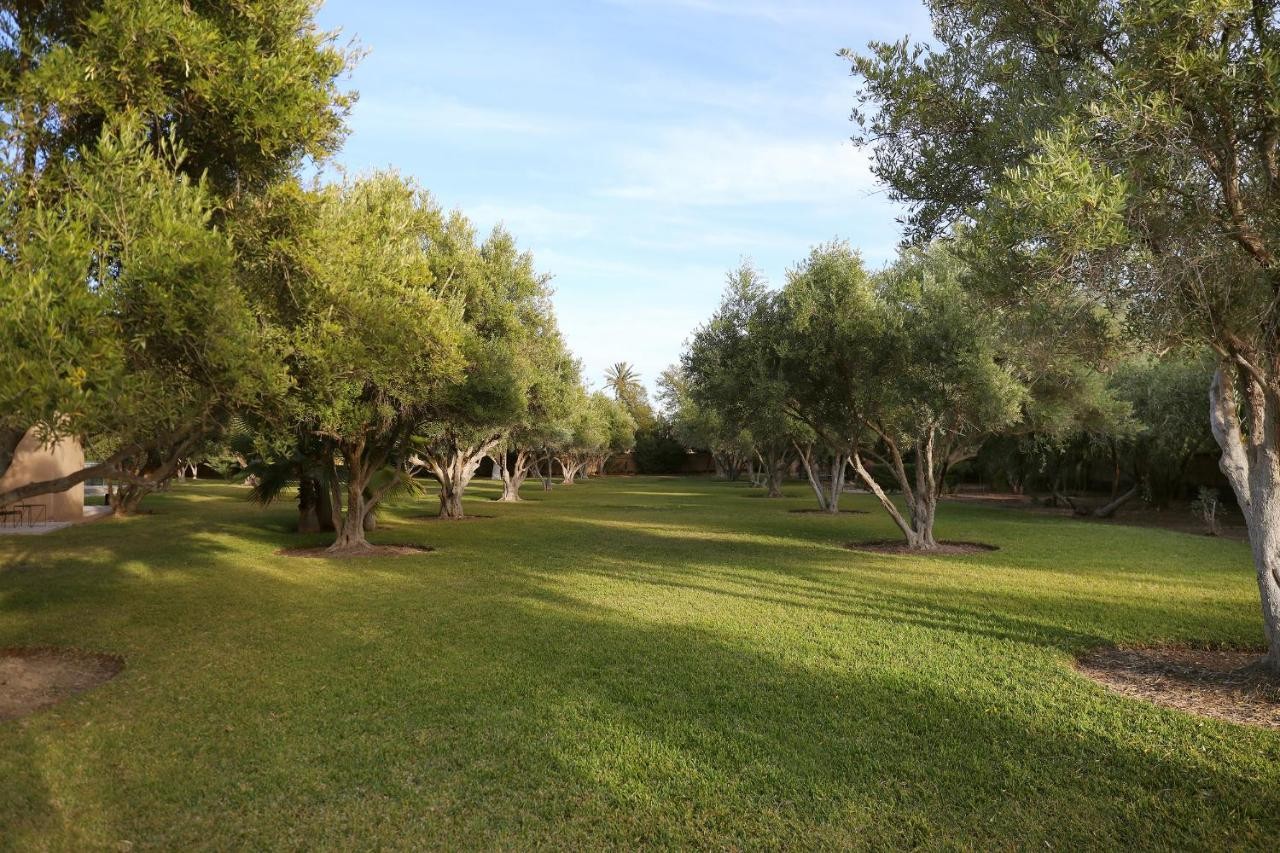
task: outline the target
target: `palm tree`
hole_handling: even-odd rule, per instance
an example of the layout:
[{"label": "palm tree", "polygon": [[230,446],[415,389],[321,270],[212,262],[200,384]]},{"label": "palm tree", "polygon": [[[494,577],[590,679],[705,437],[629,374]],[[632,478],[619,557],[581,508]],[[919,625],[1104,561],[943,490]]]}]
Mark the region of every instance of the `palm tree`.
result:
[{"label": "palm tree", "polygon": [[615,364],[605,370],[606,386],[612,390],[616,400],[628,402],[635,398],[635,391],[641,387],[639,372],[627,362],[623,361]]}]

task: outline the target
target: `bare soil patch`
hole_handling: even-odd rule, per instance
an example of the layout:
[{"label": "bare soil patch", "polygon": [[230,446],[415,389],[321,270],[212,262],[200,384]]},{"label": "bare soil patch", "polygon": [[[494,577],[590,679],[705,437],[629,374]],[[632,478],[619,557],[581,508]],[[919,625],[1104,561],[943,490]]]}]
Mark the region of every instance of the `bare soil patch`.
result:
[{"label": "bare soil patch", "polygon": [[794,508],[789,510],[789,512],[799,514],[834,515],[840,514],[861,515],[865,515],[869,513],[865,510],[853,509],[841,509],[835,514],[816,508],[810,507],[808,508]]},{"label": "bare soil patch", "polygon": [[877,540],[846,543],[845,547],[850,550],[889,554],[920,556],[945,556],[968,555],[997,551],[1000,547],[984,543],[955,541],[940,541],[935,549],[927,550],[911,549],[901,540]]},{"label": "bare soil patch", "polygon": [[332,559],[341,559],[379,557],[393,557],[417,555],[433,552],[435,549],[429,546],[409,544],[392,544],[390,545],[373,545],[366,548],[335,552],[329,550],[328,546],[278,549],[275,553],[281,556],[305,558]]},{"label": "bare soil patch", "polygon": [[46,709],[74,696],[92,689],[116,676],[124,667],[124,660],[117,656],[63,648],[45,647],[0,648],[0,721],[15,719]]},{"label": "bare soil patch", "polygon": [[1280,678],[1263,667],[1260,651],[1206,650],[1167,648],[1107,648],[1090,651],[1076,660],[1075,667],[1079,672],[1094,681],[1121,694],[1190,713],[1242,724],[1280,730]]}]

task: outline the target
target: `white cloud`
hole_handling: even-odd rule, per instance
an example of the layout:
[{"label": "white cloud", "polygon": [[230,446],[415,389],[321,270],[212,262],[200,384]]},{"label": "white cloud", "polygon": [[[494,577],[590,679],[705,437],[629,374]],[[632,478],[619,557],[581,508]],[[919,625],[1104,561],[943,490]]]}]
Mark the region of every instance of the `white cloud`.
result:
[{"label": "white cloud", "polygon": [[844,140],[771,137],[731,128],[676,129],[663,133],[653,145],[645,148],[631,148],[622,154],[623,183],[605,190],[606,195],[627,199],[658,202],[676,205],[731,205],[785,203],[819,203],[863,197],[875,189],[875,179],[870,170],[866,154]]},{"label": "white cloud", "polygon": [[532,203],[514,203],[483,202],[467,206],[464,212],[485,230],[501,223],[513,234],[522,245],[539,245],[549,241],[586,238],[595,231],[596,221],[593,216]]},{"label": "white cloud", "polygon": [[479,132],[525,134],[547,134],[562,129],[544,117],[530,115],[520,111],[469,104],[458,99],[405,89],[393,100],[360,99],[355,108],[362,132],[392,132],[433,135],[448,132]]}]

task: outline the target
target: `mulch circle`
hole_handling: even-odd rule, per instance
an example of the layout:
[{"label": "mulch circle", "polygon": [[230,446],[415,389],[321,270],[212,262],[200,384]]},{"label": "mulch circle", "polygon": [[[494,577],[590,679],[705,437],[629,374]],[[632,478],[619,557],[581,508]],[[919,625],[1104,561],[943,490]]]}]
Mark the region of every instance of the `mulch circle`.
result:
[{"label": "mulch circle", "polygon": [[835,514],[816,508],[797,508],[788,510],[789,512],[799,514],[833,515],[838,514],[864,515],[869,514],[868,511],[856,509],[841,509]]},{"label": "mulch circle", "polygon": [[76,695],[90,690],[112,679],[124,669],[124,660],[120,656],[59,647],[11,647],[0,649],[0,721],[15,719],[49,708]]},{"label": "mulch circle", "polygon": [[290,557],[322,559],[344,559],[374,557],[394,557],[416,555],[433,552],[434,548],[430,546],[407,544],[392,544],[388,545],[373,545],[368,548],[338,552],[331,552],[327,546],[300,548],[288,548],[276,550],[275,555]]},{"label": "mulch circle", "polygon": [[922,556],[945,556],[968,555],[998,551],[1000,547],[984,543],[953,541],[940,541],[935,549],[927,550],[911,549],[900,539],[847,542],[844,547],[850,550],[887,554]]},{"label": "mulch circle", "polygon": [[1266,669],[1260,651],[1203,650],[1167,648],[1104,648],[1085,653],[1074,662],[1077,671],[1094,681],[1121,694],[1190,713],[1241,724],[1280,730],[1280,677]]}]

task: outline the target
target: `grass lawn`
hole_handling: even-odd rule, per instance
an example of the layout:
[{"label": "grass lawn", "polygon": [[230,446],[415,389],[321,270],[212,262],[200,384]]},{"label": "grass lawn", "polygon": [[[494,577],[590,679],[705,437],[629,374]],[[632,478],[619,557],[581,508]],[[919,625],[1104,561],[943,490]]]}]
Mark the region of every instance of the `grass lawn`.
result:
[{"label": "grass lawn", "polygon": [[[493,484],[477,483],[466,504],[495,518],[456,524],[418,521],[428,503],[393,507],[374,541],[431,543],[435,553],[378,560],[329,561],[275,556],[277,548],[325,541],[291,534],[292,506],[255,509],[235,486],[186,483],[146,502],[155,515],[81,526],[38,538],[0,537],[0,645],[61,644],[124,655],[128,668],[112,682],[48,711],[0,725],[0,845],[16,848],[209,848],[777,846],[1044,848],[1276,847],[1280,833],[1280,735],[1166,710],[1108,693],[1070,670],[1072,653],[1101,644],[1172,642],[1256,646],[1262,633],[1247,545],[1185,534],[1048,518],[983,506],[943,505],[939,535],[999,544],[1001,551],[967,557],[913,558],[846,551],[843,541],[894,535],[882,513],[828,517],[786,512],[812,503],[799,483],[774,502],[745,486],[693,479],[611,478],[545,494],[531,484],[524,505],[492,504]],[[874,511],[871,499],[852,497],[846,505]]]}]

